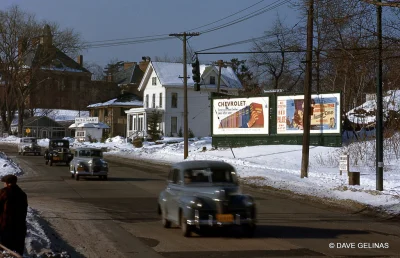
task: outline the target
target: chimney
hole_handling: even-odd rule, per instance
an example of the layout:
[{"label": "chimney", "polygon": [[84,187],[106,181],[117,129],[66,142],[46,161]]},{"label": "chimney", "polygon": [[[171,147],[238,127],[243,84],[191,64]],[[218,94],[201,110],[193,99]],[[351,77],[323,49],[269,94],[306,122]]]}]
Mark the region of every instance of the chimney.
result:
[{"label": "chimney", "polygon": [[147,68],[147,67],[151,60],[150,57],[146,56],[148,57],[143,56],[142,59],[143,60],[139,63],[139,67],[141,71],[145,72]]},{"label": "chimney", "polygon": [[131,67],[133,67],[131,66],[138,64],[135,62],[124,62],[123,70],[124,69],[125,70]]},{"label": "chimney", "polygon": [[79,55],[77,58],[77,63],[81,66],[83,66],[83,55]]},{"label": "chimney", "polygon": [[18,57],[19,55],[20,59],[26,50],[27,46],[27,40],[24,38],[22,38],[18,40]]}]

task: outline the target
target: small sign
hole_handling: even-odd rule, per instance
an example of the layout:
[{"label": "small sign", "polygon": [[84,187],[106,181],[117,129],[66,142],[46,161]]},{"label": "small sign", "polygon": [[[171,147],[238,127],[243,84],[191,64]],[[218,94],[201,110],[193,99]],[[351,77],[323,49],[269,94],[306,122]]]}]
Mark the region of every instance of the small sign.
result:
[{"label": "small sign", "polygon": [[342,174],[342,171],[349,172],[349,155],[340,155],[340,160],[339,164],[340,174]]},{"label": "small sign", "polygon": [[31,132],[30,128],[27,128],[26,131],[27,135],[28,134]]},{"label": "small sign", "polygon": [[78,117],[76,118],[75,119],[75,124],[84,123],[98,123],[99,121],[98,117]]}]

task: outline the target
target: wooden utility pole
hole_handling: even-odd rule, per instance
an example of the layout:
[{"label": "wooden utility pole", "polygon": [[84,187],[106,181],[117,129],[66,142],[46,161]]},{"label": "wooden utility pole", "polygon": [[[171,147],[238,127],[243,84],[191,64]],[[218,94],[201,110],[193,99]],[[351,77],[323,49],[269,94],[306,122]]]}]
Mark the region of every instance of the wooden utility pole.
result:
[{"label": "wooden utility pole", "polygon": [[392,1],[384,3],[380,0],[373,1],[365,0],[363,1],[368,3],[376,5],[377,11],[377,30],[378,52],[378,57],[377,78],[376,85],[377,83],[376,96],[377,102],[376,125],[376,190],[383,191],[383,169],[384,165],[383,160],[383,107],[382,84],[383,67],[382,58],[382,6],[395,7],[400,7],[400,1]]},{"label": "wooden utility pole", "polygon": [[306,67],[306,71],[304,89],[304,95],[303,126],[303,142],[302,155],[301,174],[301,178],[308,177],[309,155],[310,128],[311,120],[310,114],[311,102],[312,76],[312,64],[313,32],[313,18],[314,4],[314,0],[309,0],[309,5],[307,27],[307,46]]},{"label": "wooden utility pole", "polygon": [[231,65],[231,62],[224,62],[223,60],[219,60],[214,64],[218,65],[219,69],[218,76],[217,93],[221,92],[220,91],[221,77],[221,75],[222,67],[226,68],[228,66],[226,65]]},{"label": "wooden utility pole", "polygon": [[169,36],[182,37],[183,43],[183,70],[184,90],[184,158],[185,160],[188,156],[188,107],[187,86],[187,55],[186,48],[187,36],[197,36],[201,34],[197,33],[189,33],[183,32],[185,33],[169,34]]}]

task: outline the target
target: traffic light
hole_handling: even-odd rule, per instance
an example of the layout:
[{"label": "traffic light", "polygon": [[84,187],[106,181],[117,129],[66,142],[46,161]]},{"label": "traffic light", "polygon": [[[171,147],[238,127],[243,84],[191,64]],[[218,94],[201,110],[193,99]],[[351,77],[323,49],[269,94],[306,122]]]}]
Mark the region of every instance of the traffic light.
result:
[{"label": "traffic light", "polygon": [[199,91],[200,89],[200,68],[198,59],[196,58],[195,62],[192,63],[192,78],[195,83],[194,88],[195,91]]}]

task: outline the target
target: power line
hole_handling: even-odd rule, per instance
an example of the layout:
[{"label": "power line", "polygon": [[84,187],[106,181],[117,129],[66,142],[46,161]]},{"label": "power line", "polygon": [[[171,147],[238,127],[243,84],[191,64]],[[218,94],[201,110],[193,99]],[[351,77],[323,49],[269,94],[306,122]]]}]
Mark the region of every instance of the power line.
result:
[{"label": "power line", "polygon": [[246,10],[250,9],[250,8],[255,6],[262,2],[266,1],[264,0],[262,0],[246,8],[236,12],[232,14],[220,19],[215,21],[199,27],[189,30],[190,31],[196,30],[213,24],[226,19],[231,17],[237,14]]}]

